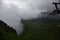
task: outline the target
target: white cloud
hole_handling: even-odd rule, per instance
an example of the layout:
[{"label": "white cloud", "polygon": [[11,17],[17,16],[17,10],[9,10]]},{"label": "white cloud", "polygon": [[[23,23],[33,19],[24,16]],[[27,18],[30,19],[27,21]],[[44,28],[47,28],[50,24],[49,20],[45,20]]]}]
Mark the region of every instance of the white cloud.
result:
[{"label": "white cloud", "polygon": [[[52,6],[52,2],[55,2],[59,0],[3,0],[4,3],[8,5],[10,4],[14,4],[15,5],[19,8],[24,9],[32,9],[29,7],[31,7],[35,10],[39,10],[37,9],[41,10],[39,9],[43,10],[47,10],[54,9],[54,6]],[[48,7],[47,8],[47,6],[48,6]]]},{"label": "white cloud", "polygon": [[[22,25],[20,25],[21,24],[20,22],[21,20],[19,19],[24,18],[25,19],[35,18],[38,17],[39,14],[42,11],[41,8],[43,8],[43,10],[47,10],[48,8],[53,9],[51,8],[51,5],[48,4],[51,4],[52,0],[2,0],[2,1],[4,3],[3,5],[5,6],[3,7],[2,13],[0,12],[0,17],[2,17],[0,19],[1,19],[6,22],[7,24],[15,28],[18,32],[20,31],[21,34],[21,31],[22,31]],[[19,29],[20,26],[20,29]],[[7,7],[9,7],[7,8]],[[1,5],[0,6],[1,6]],[[1,9],[0,10],[1,10]],[[38,9],[39,9],[39,10]],[[19,31],[18,30],[19,30]]]},{"label": "white cloud", "polygon": [[3,0],[3,1],[6,5],[13,4],[17,6],[19,8],[28,8],[29,4],[28,6],[28,2],[23,2],[19,0]]}]

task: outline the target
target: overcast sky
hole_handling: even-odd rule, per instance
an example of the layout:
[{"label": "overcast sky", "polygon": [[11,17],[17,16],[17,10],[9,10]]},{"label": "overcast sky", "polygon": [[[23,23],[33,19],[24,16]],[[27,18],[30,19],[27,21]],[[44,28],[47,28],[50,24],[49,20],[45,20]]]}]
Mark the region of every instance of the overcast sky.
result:
[{"label": "overcast sky", "polygon": [[17,6],[19,8],[25,8],[26,9],[31,7],[38,10],[39,8],[40,10],[43,9],[41,10],[46,9],[47,11],[47,7],[48,5],[48,9],[53,8],[51,5],[52,5],[52,2],[56,1],[55,2],[59,0],[2,0],[4,3],[8,5],[12,3],[13,4]]},{"label": "overcast sky", "polygon": [[39,17],[37,16],[41,13],[39,12],[42,12],[54,9],[54,5],[52,5],[52,2],[58,2],[58,0],[0,0],[0,19],[7,23],[8,25],[16,29],[19,34],[20,31],[20,34],[23,28],[21,23],[19,22],[21,22],[21,18],[27,19],[34,18]]}]

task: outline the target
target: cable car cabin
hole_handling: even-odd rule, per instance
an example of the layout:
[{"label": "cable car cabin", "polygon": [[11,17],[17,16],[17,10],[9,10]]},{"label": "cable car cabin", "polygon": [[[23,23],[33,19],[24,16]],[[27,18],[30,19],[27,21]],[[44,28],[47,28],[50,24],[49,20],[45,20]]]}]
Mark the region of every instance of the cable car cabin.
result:
[{"label": "cable car cabin", "polygon": [[53,13],[52,11],[49,15],[53,15],[60,14],[60,11],[58,7],[56,6],[59,5],[60,5],[60,3],[54,2],[52,3],[54,4],[56,9],[54,11],[53,9]]}]

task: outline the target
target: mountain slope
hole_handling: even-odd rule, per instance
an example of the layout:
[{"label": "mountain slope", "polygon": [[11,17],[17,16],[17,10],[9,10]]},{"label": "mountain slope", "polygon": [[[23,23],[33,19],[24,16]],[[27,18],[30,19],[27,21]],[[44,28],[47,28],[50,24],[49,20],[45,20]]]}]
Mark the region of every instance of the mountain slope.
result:
[{"label": "mountain slope", "polygon": [[24,28],[25,30],[23,34],[22,35],[21,40],[60,40],[60,26],[57,25],[60,25],[60,19],[59,22],[57,18],[56,20],[52,18],[43,17],[45,18],[38,18],[27,20],[23,20],[22,18],[22,23],[24,24]]},{"label": "mountain slope", "polygon": [[[0,20],[0,40],[4,40],[9,38],[11,37],[15,34],[16,35],[17,34],[15,29],[13,29],[13,28],[8,26],[7,24]],[[10,37],[9,36],[10,34]],[[8,38],[5,38],[6,37]]]}]

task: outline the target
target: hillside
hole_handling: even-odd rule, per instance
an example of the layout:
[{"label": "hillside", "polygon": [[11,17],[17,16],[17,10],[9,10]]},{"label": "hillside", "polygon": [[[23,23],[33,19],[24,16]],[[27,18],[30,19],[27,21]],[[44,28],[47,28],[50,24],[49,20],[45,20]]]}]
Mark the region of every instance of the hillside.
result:
[{"label": "hillside", "polygon": [[10,28],[7,24],[0,20],[0,40],[10,40],[10,38],[14,37],[17,33],[16,34],[16,30],[11,27]]},{"label": "hillside", "polygon": [[40,19],[40,17],[32,19],[26,20],[22,19],[21,22],[24,26],[24,31],[21,35],[17,35],[16,30],[8,26],[7,24],[0,20],[0,40],[60,40],[60,17],[58,16],[59,17],[55,16],[44,16],[45,14],[43,16],[45,17],[41,17]]},{"label": "hillside", "polygon": [[45,17],[43,18],[38,18],[27,20],[23,20],[22,18],[22,23],[24,24],[24,28],[25,30],[23,34],[22,35],[21,39],[24,40],[60,40],[60,19],[56,19],[51,17],[52,18],[48,17],[49,18]]},{"label": "hillside", "polygon": [[[56,20],[52,18],[49,18],[46,17],[42,18],[38,18],[26,20],[23,20],[22,18],[21,23],[25,24],[24,25],[24,31],[21,35],[17,35],[16,32],[16,30],[8,26],[7,24],[0,20],[0,40],[60,40],[60,19],[58,20],[57,18]],[[55,20],[55,21],[54,22],[54,20]]]}]

